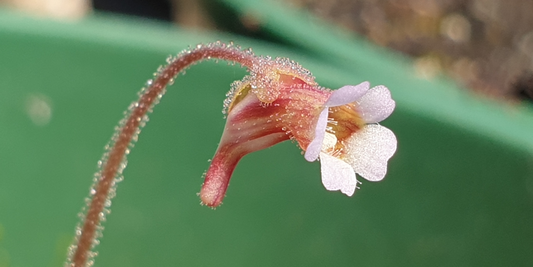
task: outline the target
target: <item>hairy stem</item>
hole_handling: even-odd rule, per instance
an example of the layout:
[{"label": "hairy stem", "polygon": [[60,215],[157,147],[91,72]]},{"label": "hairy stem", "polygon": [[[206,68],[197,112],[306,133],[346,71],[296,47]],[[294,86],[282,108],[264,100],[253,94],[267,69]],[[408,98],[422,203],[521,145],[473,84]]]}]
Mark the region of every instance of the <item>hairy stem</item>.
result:
[{"label": "hairy stem", "polygon": [[243,51],[236,47],[218,42],[204,46],[200,45],[194,49],[182,52],[176,57],[171,59],[166,67],[160,70],[154,81],[142,92],[138,101],[132,104],[130,111],[117,129],[110,148],[101,162],[101,168],[96,175],[95,183],[91,190],[91,194],[81,228],[76,231],[76,240],[70,248],[66,266],[75,267],[91,266],[93,264],[94,248],[98,243],[97,239],[101,228],[100,224],[105,217],[106,211],[114,194],[115,178],[120,177],[125,164],[125,157],[129,152],[129,148],[148,114],[164,92],[166,87],[177,75],[188,67],[205,59],[220,59],[238,63],[250,70],[254,66],[256,58],[250,50]]}]

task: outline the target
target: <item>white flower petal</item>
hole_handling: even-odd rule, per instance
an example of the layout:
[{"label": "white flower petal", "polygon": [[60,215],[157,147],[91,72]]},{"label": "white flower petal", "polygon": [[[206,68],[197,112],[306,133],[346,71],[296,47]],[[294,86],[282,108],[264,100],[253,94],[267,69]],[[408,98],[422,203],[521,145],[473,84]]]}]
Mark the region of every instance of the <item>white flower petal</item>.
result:
[{"label": "white flower petal", "polygon": [[315,134],[314,138],[311,142],[306,149],[304,156],[305,159],[310,162],[317,160],[322,147],[326,128],[327,126],[327,122],[329,111],[327,107],[322,110],[319,116],[315,130]]},{"label": "white flower petal", "polygon": [[369,82],[364,82],[354,86],[352,85],[347,85],[333,91],[330,97],[325,104],[325,106],[330,107],[340,106],[357,101],[359,99],[368,91],[369,87]]},{"label": "white flower petal", "polygon": [[346,161],[351,164],[356,173],[360,175],[364,178],[370,181],[379,181],[383,179],[387,171],[387,162],[396,151],[397,143],[396,137],[392,131],[384,127],[377,124],[371,124],[364,127],[353,135],[347,140],[345,142],[347,150],[347,154]]},{"label": "white flower petal", "polygon": [[396,101],[392,100],[390,92],[387,87],[381,85],[372,88],[363,96],[357,101],[357,106],[360,113],[364,121],[368,123],[377,123],[385,119],[391,114],[395,107],[395,102]]},{"label": "white flower petal", "polygon": [[357,182],[355,173],[352,167],[344,161],[332,156],[325,153],[320,153],[321,169],[322,182],[325,188],[330,191],[334,191],[339,190],[343,193],[349,196],[353,195],[357,186]]}]

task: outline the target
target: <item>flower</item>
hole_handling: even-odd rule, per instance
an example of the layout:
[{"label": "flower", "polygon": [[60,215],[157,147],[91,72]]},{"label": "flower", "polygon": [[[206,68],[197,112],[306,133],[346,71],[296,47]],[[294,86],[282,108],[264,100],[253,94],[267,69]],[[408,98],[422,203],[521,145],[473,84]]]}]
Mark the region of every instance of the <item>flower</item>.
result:
[{"label": "flower", "polygon": [[[379,86],[369,89],[369,82],[364,82],[356,86],[345,86],[333,92],[325,104],[325,108],[321,113],[315,129],[315,137],[306,150],[305,157],[307,161],[313,161],[320,157],[322,182],[326,189],[332,191],[338,190],[349,196],[353,195],[358,183],[355,173],[370,181],[379,181],[384,178],[387,168],[387,162],[396,151],[397,142],[394,134],[388,129],[378,124],[392,113],[395,107],[395,103],[392,99],[389,90],[384,86]],[[354,111],[350,116],[340,115],[343,106]],[[350,119],[358,125],[352,128],[341,127],[350,123]]]},{"label": "flower", "polygon": [[294,140],[305,152],[305,160],[312,161],[320,158],[323,185],[329,190],[338,190],[351,196],[357,187],[356,172],[370,181],[382,180],[386,172],[387,160],[394,154],[396,147],[396,138],[391,131],[377,123],[389,116],[394,108],[394,103],[387,88],[381,85],[368,90],[369,83],[365,82],[355,86],[346,86],[334,91],[318,86],[310,72],[294,62],[287,59],[280,58],[273,60],[262,58],[263,64],[251,71],[251,75],[232,84],[232,89],[224,103],[227,120],[221,140],[205,176],[200,195],[203,204],[213,207],[220,205],[225,195],[232,173],[240,159],[246,154],[269,147],[283,141]]}]

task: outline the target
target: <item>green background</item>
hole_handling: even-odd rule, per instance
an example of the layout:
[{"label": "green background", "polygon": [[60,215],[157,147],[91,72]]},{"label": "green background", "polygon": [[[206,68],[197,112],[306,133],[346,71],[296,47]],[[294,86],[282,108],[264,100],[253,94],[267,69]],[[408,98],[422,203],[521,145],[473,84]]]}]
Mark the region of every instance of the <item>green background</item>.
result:
[{"label": "green background", "polygon": [[[287,142],[245,157],[237,167],[223,205],[215,210],[200,206],[197,196],[209,158],[213,155],[223,129],[222,103],[232,81],[241,79],[245,74],[243,69],[223,63],[205,62],[194,66],[176,80],[155,110],[129,158],[129,163],[113,204],[95,266],[533,266],[533,110],[523,105],[503,105],[468,94],[443,78],[429,81],[417,78],[410,62],[402,57],[373,47],[364,41],[323,26],[299,30],[298,23],[309,22],[310,17],[287,9],[276,9],[232,1],[225,1],[238,12],[263,12],[265,18],[262,26],[273,40],[284,40],[285,46],[217,33],[199,33],[147,21],[96,15],[77,22],[60,22],[28,17],[0,9],[0,266],[61,266],[71,239],[98,160],[124,110],[136,97],[136,93],[168,56],[197,43],[232,40],[262,55],[290,57],[312,71],[321,85],[332,88],[368,80],[374,85],[387,84],[397,102],[397,110],[382,124],[394,131],[398,139],[398,151],[389,163],[389,172],[383,183],[364,182],[353,198],[325,190],[321,185],[319,163],[307,163],[294,143]],[[27,102],[33,97],[45,99],[52,108],[51,120],[45,125],[34,124],[28,115]]]}]

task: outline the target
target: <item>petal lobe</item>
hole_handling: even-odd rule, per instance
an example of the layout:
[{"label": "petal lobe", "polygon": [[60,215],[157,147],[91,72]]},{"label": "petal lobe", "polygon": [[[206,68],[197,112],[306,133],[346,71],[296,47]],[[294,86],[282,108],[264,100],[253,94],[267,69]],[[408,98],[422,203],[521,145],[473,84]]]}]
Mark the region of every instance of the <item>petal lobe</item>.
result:
[{"label": "petal lobe", "polygon": [[324,108],[324,110],[320,113],[315,130],[315,134],[314,138],[308,146],[304,155],[304,157],[307,161],[311,162],[315,161],[318,157],[323,143],[327,122],[329,110],[328,108]]},{"label": "petal lobe", "polygon": [[357,107],[364,121],[368,123],[377,123],[387,118],[391,114],[395,107],[395,101],[391,97],[390,92],[387,87],[381,85],[372,88],[363,96],[357,101]]},{"label": "petal lobe", "polygon": [[331,96],[325,104],[328,107],[332,107],[339,106],[354,102],[360,98],[368,92],[369,86],[369,82],[364,82],[354,86],[350,85],[344,86],[332,92]]},{"label": "petal lobe", "polygon": [[322,182],[325,188],[330,191],[334,191],[339,190],[348,196],[352,196],[354,193],[357,186],[357,182],[354,170],[351,166],[342,160],[324,153],[320,153]]},{"label": "petal lobe", "polygon": [[370,124],[354,134],[347,142],[348,157],[346,159],[348,163],[352,166],[356,173],[357,173],[367,180],[372,181],[379,181],[383,179],[387,171],[387,162],[396,151],[397,143],[396,137],[392,131],[378,124]]}]

